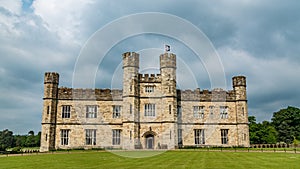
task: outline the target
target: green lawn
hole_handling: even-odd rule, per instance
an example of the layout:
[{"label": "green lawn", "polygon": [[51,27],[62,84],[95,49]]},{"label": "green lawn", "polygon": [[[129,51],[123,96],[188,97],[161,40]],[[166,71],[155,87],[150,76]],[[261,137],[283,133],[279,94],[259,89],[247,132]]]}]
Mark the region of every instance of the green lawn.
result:
[{"label": "green lawn", "polygon": [[145,158],[129,158],[121,156],[108,152],[87,151],[63,152],[51,154],[42,154],[36,155],[36,154],[20,156],[0,156],[0,168],[15,169],[32,168],[36,169],[40,168],[51,169],[78,169],[115,168],[149,168],[153,169],[160,168],[205,168],[216,169],[232,168],[259,169],[263,168],[272,169],[295,169],[300,168],[300,154],[284,153],[277,153],[245,152],[214,152],[196,151],[190,150],[192,151],[179,151],[157,152],[119,152],[123,155],[128,156],[148,156],[158,153],[158,155]]}]

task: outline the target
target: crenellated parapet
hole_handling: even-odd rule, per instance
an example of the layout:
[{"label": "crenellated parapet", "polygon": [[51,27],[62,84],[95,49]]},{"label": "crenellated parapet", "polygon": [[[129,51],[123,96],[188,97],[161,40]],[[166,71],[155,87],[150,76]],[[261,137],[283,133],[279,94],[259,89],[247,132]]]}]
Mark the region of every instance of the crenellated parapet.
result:
[{"label": "crenellated parapet", "polygon": [[127,53],[123,53],[123,68],[128,67],[132,67],[139,68],[139,54],[134,52],[125,52]]},{"label": "crenellated parapet", "polygon": [[88,100],[105,101],[122,100],[122,90],[112,89],[114,90],[108,89],[83,89],[79,88],[77,89],[62,87],[60,87],[58,91],[58,99],[63,100]]},{"label": "crenellated parapet", "polygon": [[176,55],[172,53],[163,53],[165,54],[161,54],[160,57],[160,67],[161,69],[166,68],[172,68],[176,69]]},{"label": "crenellated parapet", "polygon": [[198,88],[194,90],[177,90],[177,96],[179,100],[184,101],[198,101],[202,102],[209,101],[235,101],[236,97],[235,96],[235,92],[232,90],[226,91],[222,89],[217,88],[210,91],[208,90],[201,90]]},{"label": "crenellated parapet", "polygon": [[44,76],[44,84],[59,84],[59,74],[56,72],[46,72]]},{"label": "crenellated parapet", "polygon": [[161,75],[159,74],[139,74],[139,82],[150,83],[157,83],[161,82]]}]

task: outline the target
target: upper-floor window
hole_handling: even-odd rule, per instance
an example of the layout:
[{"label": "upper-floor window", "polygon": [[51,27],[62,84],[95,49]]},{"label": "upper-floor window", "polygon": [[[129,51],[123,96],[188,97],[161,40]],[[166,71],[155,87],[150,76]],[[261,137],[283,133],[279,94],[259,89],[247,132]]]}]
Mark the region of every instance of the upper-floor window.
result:
[{"label": "upper-floor window", "polygon": [[228,117],[228,107],[226,106],[220,106],[220,118],[223,119],[227,119]]},{"label": "upper-floor window", "polygon": [[155,104],[145,104],[144,110],[145,112],[145,114],[143,115],[148,116],[155,116]]},{"label": "upper-floor window", "polygon": [[62,108],[62,118],[70,118],[71,106],[69,105],[63,105]]},{"label": "upper-floor window", "polygon": [[47,114],[49,114],[50,110],[50,106],[47,106]]},{"label": "upper-floor window", "polygon": [[90,105],[86,106],[86,118],[97,118],[97,106],[95,105]]},{"label": "upper-floor window", "polygon": [[121,114],[121,106],[119,105],[114,105],[113,108],[113,118],[120,118]]},{"label": "upper-floor window", "polygon": [[150,93],[154,92],[154,86],[145,86],[145,91],[146,93]]},{"label": "upper-floor window", "polygon": [[130,114],[132,114],[132,104],[130,104]]},{"label": "upper-floor window", "polygon": [[243,106],[242,108],[242,114],[244,117],[245,114],[245,110]]},{"label": "upper-floor window", "polygon": [[204,118],[204,106],[193,106],[193,113],[194,117],[199,118]]},{"label": "upper-floor window", "polygon": [[213,118],[214,114],[214,106],[209,106],[209,112],[210,118]]}]

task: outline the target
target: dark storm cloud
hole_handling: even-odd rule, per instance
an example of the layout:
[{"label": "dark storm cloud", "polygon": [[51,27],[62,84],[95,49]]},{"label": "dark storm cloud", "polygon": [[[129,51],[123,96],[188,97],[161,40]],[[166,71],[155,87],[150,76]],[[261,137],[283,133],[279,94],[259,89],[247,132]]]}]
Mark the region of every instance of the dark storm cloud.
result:
[{"label": "dark storm cloud", "polygon": [[[25,133],[32,129],[36,131],[40,130],[40,122],[42,106],[43,84],[43,76],[45,71],[55,71],[60,73],[60,85],[71,87],[74,67],[76,63],[76,59],[85,43],[95,31],[112,21],[120,17],[131,14],[145,12],[161,12],[176,15],[189,21],[203,31],[212,42],[219,54],[223,64],[227,82],[227,89],[232,89],[231,82],[231,77],[237,75],[247,75],[247,83],[250,115],[255,115],[259,121],[264,120],[269,120],[273,112],[289,105],[299,107],[300,93],[297,89],[300,83],[299,75],[300,51],[300,34],[299,30],[300,24],[300,2],[295,0],[285,2],[277,0],[253,1],[244,0],[240,1],[227,0],[215,1],[174,1],[168,0],[159,2],[134,0],[130,1],[123,1],[65,0],[63,4],[59,0],[33,1],[23,0],[25,1],[4,1],[0,6],[0,93],[0,129],[9,128],[19,133]],[[106,88],[112,87],[114,73],[121,62],[121,53],[129,51],[138,51],[150,48],[162,48],[165,43],[170,44],[172,49],[188,68],[184,69],[178,69],[178,82],[181,86],[193,89],[194,86],[188,85],[187,73],[193,72],[198,86],[202,89],[209,89],[211,85],[209,79],[207,71],[196,55],[188,47],[169,37],[148,34],[126,39],[118,43],[108,52],[103,61],[98,65],[98,72],[96,72],[96,86]],[[125,32],[131,28],[124,24],[123,28]],[[163,22],[153,26],[164,26]],[[100,45],[94,44],[96,48],[101,49]],[[120,70],[117,76],[121,76]]]}]

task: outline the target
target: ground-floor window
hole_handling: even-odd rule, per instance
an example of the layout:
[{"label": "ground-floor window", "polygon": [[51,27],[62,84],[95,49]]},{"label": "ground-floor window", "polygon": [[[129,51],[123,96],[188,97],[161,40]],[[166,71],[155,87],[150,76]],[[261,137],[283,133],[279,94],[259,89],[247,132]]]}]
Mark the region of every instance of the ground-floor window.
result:
[{"label": "ground-floor window", "polygon": [[221,129],[221,143],[224,144],[228,144],[228,129]]},{"label": "ground-floor window", "polygon": [[204,130],[202,129],[195,129],[194,132],[195,144],[205,144],[205,137]]},{"label": "ground-floor window", "polygon": [[68,129],[62,129],[60,135],[61,133],[60,137],[61,135],[61,145],[69,145],[69,136],[70,130]]},{"label": "ground-floor window", "polygon": [[183,144],[182,135],[182,129],[178,129],[178,145],[182,145]]},{"label": "ground-floor window", "polygon": [[86,145],[96,145],[96,130],[94,129],[88,129],[84,130],[86,131]]},{"label": "ground-floor window", "polygon": [[113,129],[112,132],[112,144],[115,145],[120,145],[121,141],[121,136],[120,138],[121,134],[121,130],[119,129]]}]

